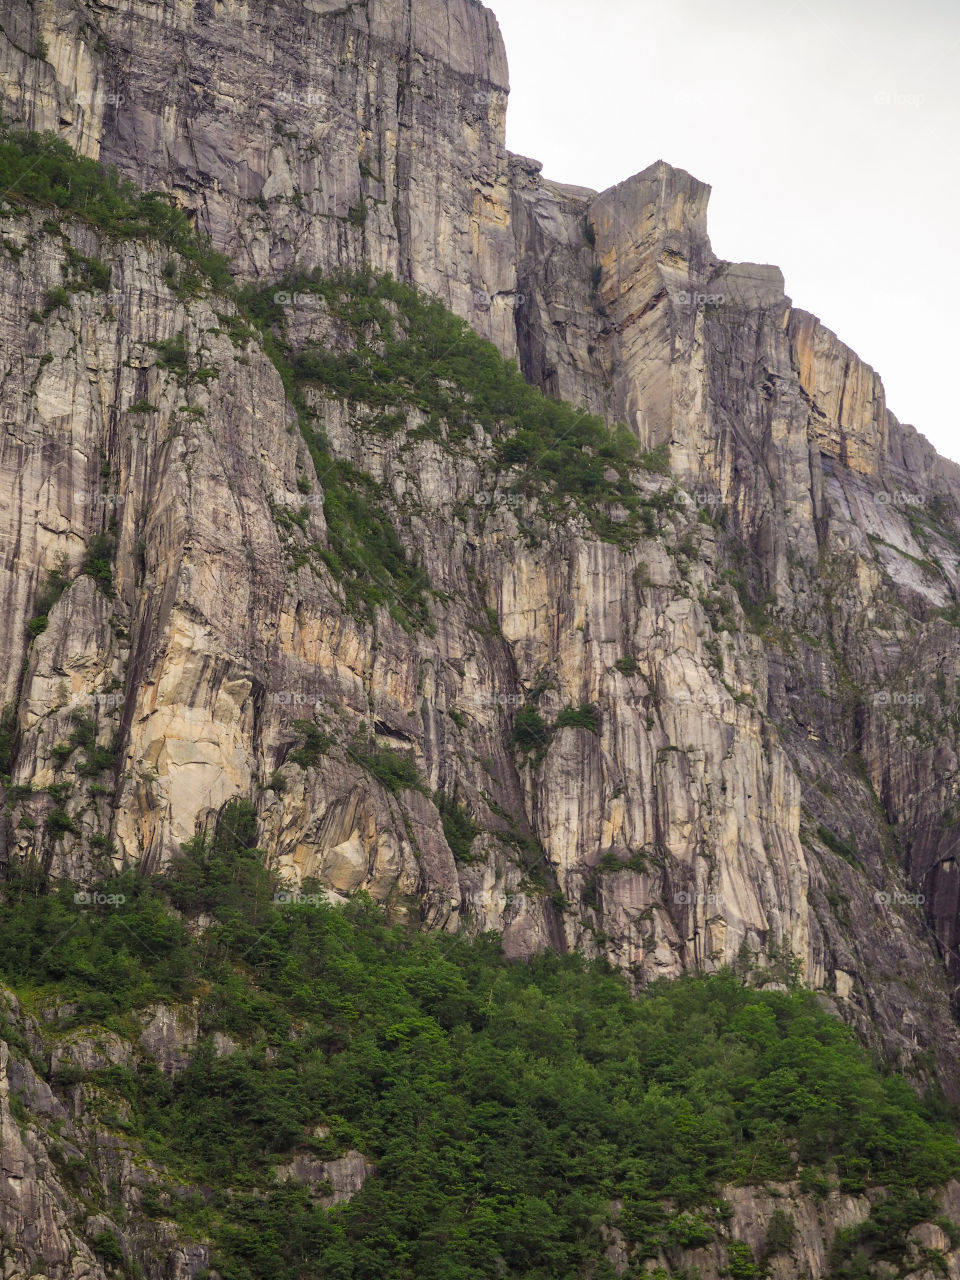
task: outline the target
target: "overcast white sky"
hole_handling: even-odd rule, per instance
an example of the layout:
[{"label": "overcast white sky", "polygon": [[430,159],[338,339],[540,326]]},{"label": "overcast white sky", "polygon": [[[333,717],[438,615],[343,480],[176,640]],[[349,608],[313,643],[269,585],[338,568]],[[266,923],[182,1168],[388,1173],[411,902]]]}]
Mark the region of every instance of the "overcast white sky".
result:
[{"label": "overcast white sky", "polygon": [[960,374],[960,259],[957,254],[960,201],[960,0],[486,0],[500,20],[512,72],[507,142],[512,150],[543,160],[545,176],[602,190],[661,158],[713,185],[708,221],[714,253],[725,259],[779,264],[794,304],[813,312],[883,376],[889,408],[904,422],[911,422],[943,452],[960,462],[960,413],[953,384]]}]

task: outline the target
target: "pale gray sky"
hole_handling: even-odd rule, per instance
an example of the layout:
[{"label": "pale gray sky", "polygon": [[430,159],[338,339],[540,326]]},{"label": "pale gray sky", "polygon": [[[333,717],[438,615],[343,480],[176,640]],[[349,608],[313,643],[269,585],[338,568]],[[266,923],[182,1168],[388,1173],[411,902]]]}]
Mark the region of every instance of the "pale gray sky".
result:
[{"label": "pale gray sky", "polygon": [[603,190],[661,158],[713,185],[708,221],[714,253],[731,260],[775,263],[782,268],[793,303],[814,313],[883,376],[889,408],[904,422],[911,422],[944,453],[960,461],[960,414],[951,382],[960,374],[958,219],[960,208],[960,0],[487,0],[501,22],[511,70],[508,146],[544,162],[546,176]]}]

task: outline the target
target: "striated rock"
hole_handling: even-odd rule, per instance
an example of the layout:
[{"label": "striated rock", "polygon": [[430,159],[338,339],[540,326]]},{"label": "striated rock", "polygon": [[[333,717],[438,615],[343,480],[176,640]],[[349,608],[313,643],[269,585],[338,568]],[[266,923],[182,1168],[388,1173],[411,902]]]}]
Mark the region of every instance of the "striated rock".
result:
[{"label": "striated rock", "polygon": [[[577,948],[621,967],[635,983],[733,963],[775,989],[795,970],[896,1065],[960,1098],[956,1016],[960,906],[955,844],[960,778],[960,471],[886,410],[881,380],[814,317],[793,308],[777,267],[720,262],[707,239],[708,186],[660,160],[603,194],[555,183],[503,146],[507,71],[495,20],[476,0],[373,0],[353,5],[281,3],[118,7],[103,0],[25,6],[0,0],[0,77],[4,118],[56,131],[143,185],[166,189],[246,279],[283,282],[292,269],[386,269],[443,299],[548,392],[630,426],[647,456],[635,482],[648,522],[633,547],[599,539],[582,516],[514,491],[482,426],[447,448],[413,406],[393,432],[375,430],[373,407],[312,393],[307,402],[335,460],[369,474],[403,548],[427,573],[429,626],[405,627],[387,605],[360,614],[325,560],[305,561],[307,547],[336,551],[315,472],[277,370],[225,298],[179,292],[156,245],[109,242],[80,220],[52,231],[41,211],[3,209],[0,263],[0,677],[16,730],[0,862],[33,858],[83,891],[113,867],[161,870],[237,796],[256,803],[259,842],[294,892],[315,879],[332,902],[364,890],[399,918],[447,930],[500,931],[508,956]],[[28,1236],[23,1253],[57,1274],[95,1275],[30,1140],[10,1130],[8,1215],[17,1229],[34,1213],[55,1245]],[[793,1206],[800,1242],[795,1260],[773,1259],[775,1276],[825,1275],[831,1233],[868,1211],[858,1198],[817,1206],[787,1187],[779,1197],[730,1190],[735,1232],[756,1246],[778,1199]],[[141,1030],[138,1047],[172,1075],[197,1037],[196,1025],[158,1007]],[[289,343],[343,351],[350,337],[324,308],[303,312],[284,304]],[[129,1060],[124,1045],[80,1031],[51,1051],[75,1072]],[[47,312],[72,253],[110,262],[109,291],[79,290]],[[131,1146],[114,1134],[100,1143],[104,1170],[140,1194]],[[116,539],[110,590],[80,570],[96,534]],[[534,707],[550,731],[538,753],[517,750],[511,731],[524,706]],[[400,755],[421,782],[389,787],[357,747]],[[438,796],[459,803],[476,831],[465,851],[445,829]],[[323,751],[297,763],[298,720],[322,727]],[[201,1253],[171,1241],[172,1275],[201,1269]],[[56,1107],[24,1070],[18,1077],[37,1115]],[[34,636],[37,601],[52,580],[65,587]],[[709,1280],[726,1266],[720,1247],[689,1261]],[[116,755],[93,780],[85,764],[93,745]],[[79,717],[93,728],[87,747],[71,746]],[[171,367],[162,350],[182,338],[183,365]],[[300,538],[282,513],[305,505]],[[345,1197],[361,1172],[341,1171]]]},{"label": "striated rock", "polygon": [[[508,73],[502,40],[493,15],[475,0],[366,0],[363,4],[315,3],[299,8],[293,22],[285,0],[217,6],[215,17],[188,0],[161,9],[139,8],[134,19],[106,0],[70,0],[25,14],[16,0],[0,3],[0,108],[5,119],[58,132],[85,153],[111,163],[142,186],[167,188],[246,275],[275,277],[294,267],[331,269],[367,262],[437,293],[507,351],[515,351],[514,304],[516,290],[508,160],[504,142]],[[47,59],[30,56],[41,34],[48,47]]]},{"label": "striated rock", "polygon": [[324,1207],[330,1207],[347,1201],[360,1190],[374,1167],[360,1152],[350,1150],[342,1156],[330,1161],[319,1161],[297,1156],[292,1162],[278,1166],[276,1172],[279,1180],[300,1182],[311,1188],[311,1198]]},{"label": "striated rock", "polygon": [[595,232],[588,214],[595,191],[549,182],[542,177],[540,163],[513,154],[510,158],[513,230],[516,242],[518,303],[516,317],[519,361],[527,377],[550,394],[606,416],[611,397],[601,357],[602,341],[610,328],[598,305],[594,273],[600,269],[594,248]]},{"label": "striated rock", "polygon": [[[774,1280],[819,1280],[832,1274],[831,1248],[837,1232],[861,1224],[881,1197],[877,1192],[856,1196],[830,1191],[820,1200],[801,1192],[796,1182],[757,1187],[727,1186],[722,1191],[730,1214],[724,1229],[712,1244],[693,1248],[676,1246],[643,1264],[647,1273],[661,1267],[673,1275],[694,1268],[706,1280],[719,1280],[730,1272],[727,1245],[735,1241],[747,1246],[754,1259],[761,1260]],[[924,1248],[941,1250],[946,1274],[952,1276],[960,1261],[943,1228],[934,1223],[923,1223],[909,1231],[908,1265],[926,1258]],[[621,1234],[614,1228],[609,1234],[607,1256],[618,1275],[631,1274],[629,1251]],[[792,1243],[771,1249],[768,1232],[775,1213],[786,1219],[792,1226]],[[898,1273],[896,1266],[881,1259],[869,1263],[872,1274],[885,1278]],[[939,1195],[939,1207],[947,1212],[956,1199],[957,1185],[954,1181]],[[926,1274],[922,1263],[913,1274]]]},{"label": "striated rock", "polygon": [[131,1061],[127,1044],[115,1033],[106,1031],[100,1028],[81,1028],[58,1040],[53,1047],[50,1058],[51,1070],[54,1076],[75,1072],[85,1073],[100,1070],[112,1066],[129,1066]]},{"label": "striated rock", "polygon": [[182,1006],[175,1008],[165,1005],[158,1005],[140,1015],[145,1024],[139,1038],[139,1046],[156,1062],[163,1074],[172,1075],[186,1067],[198,1040],[198,1032],[196,1010]]},{"label": "striated rock", "polygon": [[[23,333],[22,308],[37,309],[67,249],[31,216],[7,220],[26,245],[21,259],[4,258],[0,326],[22,356],[0,387],[5,422],[23,421],[0,443],[6,551],[0,581],[11,625],[3,635],[8,702],[17,704],[19,744],[12,780],[21,790],[71,782],[70,829],[51,837],[49,797],[21,798],[11,817],[7,857],[37,853],[52,870],[89,884],[107,858],[160,868],[235,795],[257,796],[263,847],[292,883],[316,876],[335,898],[361,890],[436,927],[499,928],[511,956],[551,946],[601,952],[640,980],[789,952],[802,960],[807,981],[837,993],[844,1015],[864,1030],[874,1026],[897,1062],[929,1047],[942,1051],[947,1085],[955,1036],[946,981],[918,913],[875,894],[910,894],[907,879],[891,884],[883,852],[890,828],[907,832],[903,873],[935,886],[927,911],[950,946],[956,926],[942,812],[951,796],[955,725],[927,752],[892,699],[930,698],[948,723],[955,684],[939,677],[957,664],[953,627],[935,615],[951,601],[956,573],[950,522],[919,527],[899,494],[938,495],[949,513],[954,473],[906,434],[888,479],[843,466],[844,416],[833,457],[820,451],[826,432],[800,384],[771,271],[732,270],[731,303],[682,321],[699,333],[688,362],[663,272],[689,285],[670,263],[643,285],[643,247],[709,264],[702,236],[703,189],[656,166],[594,217],[597,253],[632,313],[647,289],[659,301],[616,337],[621,363],[641,360],[653,381],[627,392],[649,406],[681,377],[702,390],[645,434],[652,446],[666,429],[688,497],[630,552],[598,541],[575,522],[553,526],[534,503],[475,502],[489,468],[490,440],[456,456],[403,433],[374,437],[335,399],[315,404],[334,454],[367,471],[389,496],[399,533],[445,600],[433,634],[407,632],[383,610],[374,628],[345,611],[338,584],[323,570],[289,570],[275,510],[301,502],[297,479],[310,467],[275,369],[255,343],[227,335],[222,301],[180,298],[164,281],[162,257],[140,244],[120,247],[111,272],[123,303],[84,293]],[[354,736],[373,733],[379,744],[411,755],[431,792],[461,793],[482,832],[481,863],[455,864],[435,804],[415,790],[389,795],[345,749]],[[522,762],[509,747],[511,712],[548,676],[550,722],[564,706],[596,705],[598,725],[556,732],[541,760]],[[83,751],[61,758],[78,714],[92,717],[97,744],[119,748],[112,788],[82,781]],[[734,341],[768,353],[780,383],[772,436],[756,414],[758,369],[735,381]],[[116,512],[116,594],[107,596],[78,571],[90,538],[107,524]],[[284,764],[297,718],[326,716],[334,745],[316,769]],[[60,562],[71,580],[35,642],[26,633],[38,589]],[[511,829],[539,843],[547,892],[532,890],[505,835]],[[165,369],[152,345],[184,335],[187,378]],[[642,220],[637,239],[609,254],[623,208]],[[107,253],[90,229],[73,227],[67,244],[93,257]],[[858,868],[823,844],[824,828],[854,842]],[[654,349],[675,343],[668,382],[656,383]],[[849,754],[858,749],[885,809],[882,815]],[[311,504],[305,537],[329,537],[319,505]],[[905,643],[914,655],[912,692],[899,672]],[[498,630],[478,635],[475,618],[493,610]],[[286,790],[257,790],[281,766]],[[652,499],[669,485],[651,476],[642,491]]]},{"label": "striated rock", "polygon": [[42,1140],[34,1127],[28,1124],[22,1127],[11,1110],[10,1052],[6,1043],[0,1040],[0,1223],[6,1240],[15,1242],[18,1258],[29,1267],[41,1267],[51,1278],[70,1277],[79,1280],[105,1280],[105,1274],[82,1239],[75,1235],[71,1223],[71,1200],[60,1183]]}]

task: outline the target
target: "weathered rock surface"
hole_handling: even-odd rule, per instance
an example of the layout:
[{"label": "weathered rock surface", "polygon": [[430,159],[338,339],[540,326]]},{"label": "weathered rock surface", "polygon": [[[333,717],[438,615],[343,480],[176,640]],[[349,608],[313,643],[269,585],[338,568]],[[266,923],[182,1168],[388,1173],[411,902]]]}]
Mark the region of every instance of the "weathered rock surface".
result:
[{"label": "weathered rock surface", "polygon": [[[126,1261],[138,1264],[150,1276],[188,1280],[207,1270],[210,1250],[201,1242],[182,1240],[174,1223],[140,1216],[138,1210],[144,1188],[169,1183],[167,1171],[156,1166],[136,1143],[117,1130],[117,1111],[102,1113],[97,1087],[81,1082],[87,1073],[120,1062],[131,1066],[142,1057],[135,1045],[99,1028],[79,1028],[62,1033],[56,1018],[43,1027],[21,1009],[12,993],[2,991],[0,1031],[30,1045],[31,1057],[0,1038],[0,1228],[3,1232],[4,1273],[14,1280],[42,1274],[53,1280],[104,1280],[111,1271],[91,1247],[100,1233],[111,1232],[117,1239]],[[100,1210],[109,1186],[110,1213]],[[53,1089],[42,1079],[44,1074],[53,1079]]]},{"label": "weathered rock surface", "polygon": [[[431,578],[469,599],[462,549],[477,546],[486,606],[497,610],[505,642],[483,643],[482,687],[463,661],[470,625],[449,608],[435,644],[391,631],[372,662],[369,635],[341,614],[332,584],[287,584],[269,503],[292,493],[304,461],[272,366],[232,346],[208,305],[175,299],[143,247],[118,254],[109,306],[83,295],[24,335],[21,318],[58,279],[58,251],[19,221],[8,230],[32,262],[4,259],[7,345],[24,353],[4,381],[6,475],[11,477],[3,673],[22,728],[15,783],[49,786],[76,705],[93,705],[106,737],[118,720],[128,764],[113,796],[93,800],[75,819],[87,837],[107,824],[121,851],[152,867],[270,765],[290,728],[270,695],[332,703],[366,723],[369,708],[441,786],[451,770],[477,807],[485,783],[445,741],[462,735],[442,712],[472,697],[491,701],[468,712],[512,815],[539,837],[574,920],[528,898],[498,850],[487,872],[454,866],[429,803],[384,797],[351,765],[331,759],[321,776],[264,803],[264,842],[293,874],[318,875],[335,892],[419,899],[428,921],[449,922],[451,910],[504,929],[519,951],[598,927],[612,958],[647,975],[789,944],[813,981],[887,1026],[856,977],[878,966],[863,936],[842,943],[824,898],[883,892],[879,852],[892,827],[945,950],[956,945],[950,830],[937,821],[952,796],[953,741],[919,752],[892,699],[930,697],[951,731],[954,700],[900,687],[904,640],[948,690],[956,631],[935,616],[955,591],[956,524],[918,530],[915,511],[956,502],[957,472],[885,411],[881,382],[812,317],[791,310],[777,269],[719,263],[708,246],[705,185],[660,162],[603,195],[543,181],[535,162],[505,156],[502,133],[507,68],[493,18],[472,0],[447,5],[320,7],[297,36],[318,53],[303,69],[277,4],[255,17],[244,5],[209,20],[188,7],[129,15],[94,3],[3,14],[5,110],[174,193],[248,275],[372,261],[433,290],[497,340],[547,390],[629,422],[647,448],[664,444],[700,511],[727,518],[723,539],[699,527],[696,566],[676,565],[659,543],[631,559],[595,543],[504,559],[517,512],[499,513],[452,541],[444,494],[469,494],[479,475],[416,451],[408,469],[328,422],[338,447],[432,516]],[[503,714],[548,669],[557,680],[561,705],[596,700],[604,712],[600,737],[564,730],[539,768],[521,777],[503,743]],[[24,625],[44,573],[64,554],[75,568],[107,502],[121,531],[116,604],[79,578],[54,609],[17,698]],[[730,544],[742,556],[747,597],[767,602],[765,642],[710,627],[702,597],[719,601]],[[869,883],[837,887],[850,874],[812,833],[842,828],[855,798]],[[147,345],[183,331],[197,366],[218,375],[184,391]],[[47,856],[79,877],[95,870],[85,840],[67,841]],[[608,870],[614,850],[653,849],[668,871]],[[912,1023],[903,995],[888,1020],[897,1041]],[[455,674],[452,687],[422,691],[421,669]],[[821,783],[838,767],[846,795],[829,804]],[[867,705],[830,687],[852,671]],[[379,172],[363,224],[350,211]],[[903,975],[908,925],[887,970]],[[36,842],[28,827],[10,840],[22,855]],[[420,703],[432,704],[423,731],[409,720]],[[836,759],[860,753],[867,780]],[[636,654],[637,675],[618,673],[616,659]],[[74,248],[92,251],[90,232],[74,230]],[[921,935],[913,967],[932,967]],[[111,469],[108,492],[97,476],[104,455]],[[636,588],[639,560],[652,585]],[[30,56],[42,34],[48,57]]]},{"label": "weathered rock surface", "polygon": [[277,1167],[277,1177],[282,1181],[292,1181],[302,1183],[310,1188],[311,1198],[325,1207],[330,1207],[348,1200],[360,1190],[374,1167],[360,1152],[350,1150],[340,1157],[325,1162],[304,1157],[296,1157],[288,1163]]},{"label": "weathered rock surface", "polygon": [[[505,350],[514,349],[515,274],[508,159],[504,144],[508,76],[504,47],[493,15],[475,0],[366,0],[358,5],[321,0],[291,10],[286,0],[206,6],[183,0],[159,8],[147,2],[123,8],[102,0],[41,4],[30,10],[13,0],[0,6],[0,111],[34,129],[56,131],[85,153],[113,164],[142,186],[171,189],[195,221],[251,276],[276,276],[293,267],[331,269],[370,263],[436,292]],[[47,59],[31,57],[41,33],[47,44]]]},{"label": "weathered rock surface", "polygon": [[[111,858],[160,867],[234,795],[258,798],[264,848],[294,882],[314,876],[338,896],[361,889],[436,926],[501,929],[512,955],[551,945],[599,949],[641,980],[750,956],[759,965],[786,949],[803,960],[808,981],[835,992],[845,1017],[876,1029],[896,1058],[956,1043],[946,979],[917,908],[875,894],[907,893],[917,854],[895,875],[885,855],[911,807],[949,798],[949,742],[916,752],[917,712],[927,704],[948,721],[956,682],[955,628],[944,617],[955,571],[949,521],[922,547],[901,496],[824,455],[785,437],[745,492],[743,462],[731,459],[726,529],[714,520],[721,497],[700,472],[687,503],[630,552],[596,540],[574,522],[556,526],[537,507],[487,494],[489,440],[455,454],[404,434],[374,437],[335,399],[316,405],[334,453],[364,469],[391,494],[398,531],[445,600],[433,635],[406,631],[384,610],[373,627],[352,617],[329,573],[288,567],[276,505],[295,507],[308,461],[275,369],[255,343],[231,340],[217,299],[182,300],[163,282],[161,257],[136,244],[117,250],[110,296],[80,293],[44,320],[21,323],[54,284],[66,246],[31,217],[8,219],[3,231],[25,251],[3,259],[2,331],[18,358],[2,382],[5,568],[4,701],[17,706],[19,737],[6,856],[40,855],[55,871],[89,883]],[[455,864],[433,802],[414,790],[390,796],[344,749],[358,731],[412,754],[430,789],[461,795],[488,839],[481,862]],[[26,626],[45,575],[61,562],[75,575],[90,538],[116,515],[116,595],[79,575],[50,611],[48,628],[31,643]],[[559,730],[541,761],[519,759],[508,741],[514,712],[536,688],[548,722],[565,706],[597,705],[598,727]],[[123,759],[112,790],[82,780],[82,751],[61,759],[77,712],[94,717],[98,742],[119,741]],[[316,768],[284,767],[285,790],[263,789],[294,741],[293,720],[316,715],[338,745]],[[535,836],[565,911],[528,880],[506,835]],[[77,783],[67,809],[76,831],[50,836],[50,784]],[[189,355],[186,376],[167,370],[153,345],[183,333]],[[922,496],[948,494],[949,467],[926,457]],[[68,233],[75,252],[106,253],[88,229]],[[822,844],[821,829],[837,833],[857,854],[847,861]],[[326,537],[321,507],[312,502],[306,538]],[[934,835],[927,819],[923,857],[934,858],[950,832]],[[773,504],[773,487],[795,494],[787,514]],[[900,669],[905,643],[915,656],[910,681]],[[854,624],[874,609],[873,630]],[[881,814],[869,782],[890,807]],[[868,774],[850,765],[859,749]]]},{"label": "weathered rock surface", "polygon": [[[558,520],[497,486],[484,431],[455,452],[407,431],[375,436],[344,402],[316,403],[331,450],[381,483],[398,536],[430,575],[432,630],[405,630],[386,607],[358,620],[332,573],[293,562],[278,510],[302,503],[298,480],[313,468],[276,370],[258,344],[231,331],[229,301],[178,296],[163,273],[168,255],[143,244],[110,245],[80,222],[53,233],[39,212],[0,214],[0,704],[13,708],[18,732],[0,844],[4,861],[33,855],[83,889],[112,865],[161,868],[236,795],[257,803],[261,844],[292,886],[316,877],[334,900],[359,890],[434,928],[500,931],[511,956],[556,946],[605,955],[638,981],[736,962],[778,981],[794,956],[831,1006],[906,1070],[935,1072],[951,1097],[960,1098],[954,992],[960,970],[960,881],[958,875],[960,471],[886,410],[881,380],[814,317],[793,308],[776,267],[719,262],[706,237],[707,186],[660,161],[604,194],[558,184],[503,147],[507,68],[494,18],[474,0],[308,4],[212,5],[0,0],[0,89],[4,118],[56,132],[144,185],[168,189],[247,278],[280,279],[293,268],[375,266],[438,294],[551,393],[630,425],[644,449],[665,448],[684,499],[628,551],[598,540],[576,516]],[[96,1263],[73,1241],[34,1148],[17,1136],[6,1158],[53,1241],[49,1275],[99,1276]],[[428,791],[388,791],[346,748],[358,733],[411,756]],[[564,709],[594,704],[597,724],[559,728],[540,759],[511,746],[516,709],[532,700],[549,723]],[[42,314],[70,250],[111,261],[111,288]],[[821,1274],[833,1225],[864,1206],[798,1207],[805,1253],[790,1275]],[[174,1073],[196,1032],[155,1009],[138,1047]],[[119,748],[117,771],[92,785],[80,749],[65,756],[77,712],[93,718],[97,744]],[[468,860],[453,858],[432,794],[457,795],[480,830]],[[78,572],[90,540],[116,519],[113,595]],[[297,719],[313,719],[332,740],[327,755],[307,769],[288,760]],[[70,579],[41,635],[28,628],[49,573]],[[116,1060],[116,1044],[59,1047],[64,1067]],[[329,545],[318,480],[302,540]],[[156,346],[183,334],[187,370],[166,368]],[[326,320],[288,310],[288,333],[301,342]],[[649,473],[639,489],[655,499],[671,482]],[[48,787],[71,785],[59,822]],[[535,876],[519,850],[539,849]]]},{"label": "weathered rock surface", "polygon": [[[837,1232],[861,1224],[881,1197],[876,1194],[854,1195],[831,1191],[818,1198],[803,1193],[795,1182],[754,1187],[730,1186],[723,1189],[728,1215],[726,1234],[706,1247],[673,1247],[645,1265],[648,1272],[662,1266],[669,1274],[691,1274],[692,1267],[705,1280],[718,1280],[731,1273],[727,1245],[733,1241],[746,1243],[772,1280],[793,1280],[801,1276],[817,1280],[833,1274],[831,1251]],[[918,1279],[944,1273],[952,1278],[960,1260],[941,1224],[923,1223],[910,1230],[908,1250],[902,1267],[879,1261],[872,1274]],[[606,1254],[619,1275],[628,1274],[628,1255],[622,1239],[614,1229]],[[960,1205],[960,1184],[950,1183],[938,1197],[937,1210],[951,1221]],[[778,1215],[792,1224],[791,1244],[773,1248],[769,1229]]]},{"label": "weathered rock surface", "polygon": [[[188,1280],[207,1274],[211,1252],[204,1241],[188,1238],[174,1221],[142,1214],[141,1202],[146,1189],[169,1194],[172,1172],[152,1162],[137,1142],[116,1130],[117,1115],[99,1109],[97,1087],[81,1081],[86,1069],[97,1070],[95,1061],[78,1068],[79,1084],[58,1082],[55,1061],[63,1036],[55,1019],[40,1025],[22,1011],[10,993],[3,992],[5,1035],[32,1043],[31,1059],[0,1037],[0,1220],[4,1233],[5,1274],[16,1280],[42,1274],[50,1280],[104,1280],[112,1272],[90,1247],[103,1233],[114,1235],[126,1261],[152,1280]],[[768,1184],[762,1187],[731,1186],[721,1189],[727,1207],[714,1241],[699,1247],[670,1247],[643,1265],[648,1273],[661,1266],[671,1275],[698,1273],[706,1280],[720,1280],[729,1273],[729,1245],[739,1241],[764,1263],[772,1280],[820,1279],[832,1274],[831,1249],[837,1231],[864,1222],[883,1193],[852,1195],[829,1190],[818,1196],[803,1192],[797,1183]],[[960,1273],[960,1254],[943,1224],[960,1220],[960,1185],[952,1182],[937,1195],[937,1219],[912,1227],[902,1267],[888,1271],[912,1280],[943,1274],[954,1280]],[[351,1149],[331,1160],[300,1153],[276,1168],[278,1181],[302,1184],[318,1205],[331,1208],[352,1198],[376,1169],[363,1153]],[[605,1255],[618,1275],[639,1275],[628,1244],[616,1227],[616,1203]],[[144,1036],[123,1046],[128,1063],[162,1062],[144,1049],[144,1039],[157,1024],[157,1010],[144,1014]],[[791,1240],[771,1249],[771,1226],[777,1226],[775,1216],[792,1224]],[[52,1090],[39,1073],[53,1074]],[[104,1205],[104,1189],[110,1187],[110,1206]],[[321,1125],[315,1136],[326,1137],[330,1131]],[[67,1033],[75,1042],[82,1029]]]}]

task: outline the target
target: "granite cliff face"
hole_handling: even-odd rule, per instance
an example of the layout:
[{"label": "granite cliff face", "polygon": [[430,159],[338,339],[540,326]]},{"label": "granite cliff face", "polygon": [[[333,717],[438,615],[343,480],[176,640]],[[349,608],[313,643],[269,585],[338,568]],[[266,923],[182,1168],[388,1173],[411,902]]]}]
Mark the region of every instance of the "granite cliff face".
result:
[{"label": "granite cliff face", "polygon": [[[160,869],[236,795],[256,802],[262,847],[293,884],[314,876],[335,896],[365,890],[399,914],[446,930],[497,930],[516,957],[549,947],[603,954],[638,981],[736,962],[775,982],[797,957],[807,982],[898,1065],[960,1097],[954,991],[958,969],[957,783],[960,472],[886,410],[881,380],[814,317],[792,308],[777,268],[717,261],[706,236],[707,186],[661,161],[604,194],[547,182],[537,163],[505,152],[506,60],[494,17],[474,0],[384,0],[263,3],[0,3],[0,102],[5,121],[55,133],[144,186],[169,191],[247,281],[268,284],[314,268],[387,271],[442,299],[550,394],[629,427],[673,472],[639,471],[635,486],[651,517],[634,543],[605,539],[572,507],[558,517],[499,463],[489,430],[444,443],[423,433],[424,413],[409,405],[391,434],[371,429],[373,410],[326,393],[309,402],[336,461],[368,474],[403,548],[424,567],[430,618],[412,626],[392,585],[373,612],[356,611],[328,562],[307,563],[309,547],[337,549],[324,517],[323,489],[277,367],[228,299],[179,291],[168,253],[141,242],[113,243],[79,219],[52,225],[41,210],[0,207],[0,600],[0,701],[15,728],[1,846],[4,862],[38,856],[53,873],[89,883],[110,864]],[[284,297],[275,327],[294,351],[347,350],[354,339],[320,301]],[[362,739],[410,755],[425,787],[387,788],[350,744]],[[71,742],[79,708],[118,764],[93,784]],[[78,257],[110,263],[110,284],[46,305]],[[469,858],[453,856],[436,797],[461,804],[475,829]],[[112,527],[116,545],[109,592],[80,570],[96,536]],[[328,742],[311,764],[293,762],[299,722],[314,721]],[[537,750],[520,750],[515,727],[521,709],[537,712],[548,731]],[[30,627],[51,572],[63,579],[44,631]]]},{"label": "granite cliff face", "polygon": [[[523,893],[509,857],[457,869],[429,803],[387,799],[362,771],[332,759],[279,798],[261,792],[265,847],[294,874],[320,873],[335,891],[415,898],[431,922],[504,928],[511,946],[596,945],[646,977],[788,944],[810,978],[906,1047],[933,1022],[909,986],[935,984],[948,1043],[953,1035],[942,963],[956,942],[949,815],[956,767],[956,629],[946,617],[956,592],[956,470],[886,412],[880,380],[812,317],[792,310],[776,268],[718,263],[706,237],[707,187],[661,162],[603,195],[544,182],[536,164],[504,152],[505,57],[493,17],[472,0],[453,5],[309,7],[295,28],[285,8],[84,5],[3,11],[5,116],[62,135],[146,185],[169,189],[247,277],[371,262],[446,299],[548,391],[631,425],[645,449],[664,444],[691,505],[633,553],[620,553],[570,526],[524,548],[516,534],[536,526],[537,515],[480,490],[482,467],[423,444],[383,445],[329,401],[321,409],[334,448],[387,486],[401,532],[446,600],[432,637],[408,634],[386,615],[359,627],[321,576],[285,574],[271,503],[296,504],[296,476],[309,469],[275,370],[259,351],[235,348],[218,321],[216,299],[178,299],[149,249],[126,245],[115,256],[108,297],[86,294],[26,329],[70,252],[110,257],[114,250],[77,225],[62,240],[18,217],[6,224],[3,291],[6,514],[4,702],[17,708],[16,784],[46,787],[61,771],[50,750],[68,735],[69,711],[84,697],[121,733],[126,758],[115,791],[90,807],[124,856],[159,866],[233,794],[253,794],[271,773],[302,707],[336,712],[412,752],[433,788],[462,788],[482,828],[497,829],[485,792],[540,841],[569,911]],[[74,569],[109,513],[119,517],[116,602],[79,577],[52,612],[50,629],[29,647],[25,627],[44,574],[64,552]],[[514,711],[548,671],[555,707],[597,704],[600,732],[563,728],[540,763],[519,768],[505,733]],[[20,857],[36,845],[60,871],[90,874],[85,838],[46,841],[23,827],[7,840]],[[181,334],[202,380],[185,390],[148,345]],[[656,850],[656,869],[613,871],[610,851]],[[898,912],[875,893],[922,892],[925,912]],[[476,609],[494,609],[498,634],[477,638],[469,629]],[[858,851],[852,866],[821,843],[824,828]],[[869,928],[840,929],[831,898]],[[312,502],[311,537],[324,538],[322,507]],[[311,337],[293,304],[294,339]],[[463,728],[445,713],[463,705]]]},{"label": "granite cliff face", "polygon": [[[368,264],[412,280],[441,297],[507,351],[514,346],[515,275],[508,159],[503,143],[508,80],[504,47],[493,15],[475,0],[411,4],[404,0],[342,5],[336,0],[311,0],[292,9],[287,3],[177,3],[169,4],[57,3],[46,10],[4,5],[3,116],[58,132],[83,153],[113,164],[143,187],[168,189],[246,275],[271,277],[290,267],[333,269]],[[41,34],[48,44],[46,60],[25,57]]]}]

